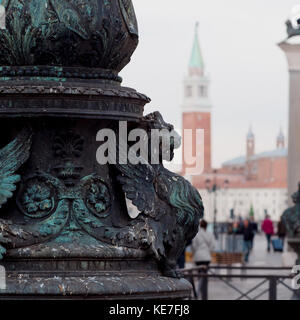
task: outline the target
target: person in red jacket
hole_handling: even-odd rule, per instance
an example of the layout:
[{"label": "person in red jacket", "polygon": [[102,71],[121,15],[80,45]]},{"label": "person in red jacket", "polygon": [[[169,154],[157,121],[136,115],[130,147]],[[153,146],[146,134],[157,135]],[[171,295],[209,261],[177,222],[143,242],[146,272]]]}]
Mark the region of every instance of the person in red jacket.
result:
[{"label": "person in red jacket", "polygon": [[274,229],[273,222],[271,220],[269,215],[268,214],[262,224],[262,229],[265,234],[266,234],[267,242],[267,248],[268,252],[270,252],[271,244],[271,238],[274,233]]}]

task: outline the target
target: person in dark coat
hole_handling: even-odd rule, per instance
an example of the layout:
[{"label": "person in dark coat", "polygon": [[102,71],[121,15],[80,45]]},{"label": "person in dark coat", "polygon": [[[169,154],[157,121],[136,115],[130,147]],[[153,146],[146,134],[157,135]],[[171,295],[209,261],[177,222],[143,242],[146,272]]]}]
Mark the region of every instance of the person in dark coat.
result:
[{"label": "person in dark coat", "polygon": [[282,246],[284,247],[284,243],[286,235],[286,228],[282,218],[282,216],[278,224],[277,229],[277,235],[282,242]]},{"label": "person in dark coat", "polygon": [[249,257],[252,247],[252,245],[254,234],[252,226],[249,220],[247,219],[245,219],[241,228],[240,233],[241,234],[243,235],[243,245],[244,257],[244,261],[247,263],[249,261]]},{"label": "person in dark coat", "polygon": [[253,248],[254,244],[254,240],[256,233],[257,235],[258,229],[258,225],[255,221],[253,216],[251,216],[250,219],[250,224],[252,228],[252,234],[253,232],[251,243],[251,251]]}]

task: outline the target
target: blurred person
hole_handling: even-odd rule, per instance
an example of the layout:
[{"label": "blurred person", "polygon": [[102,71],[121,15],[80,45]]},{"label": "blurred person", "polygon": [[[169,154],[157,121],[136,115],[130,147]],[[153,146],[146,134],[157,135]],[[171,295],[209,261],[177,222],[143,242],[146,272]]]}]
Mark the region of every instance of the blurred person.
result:
[{"label": "blurred person", "polygon": [[277,227],[277,235],[279,239],[280,239],[282,243],[282,247],[284,248],[284,244],[286,235],[286,229],[285,225],[283,221],[283,217],[281,216],[280,220]]},{"label": "blurred person", "polygon": [[233,234],[233,225],[234,221],[231,219],[229,219],[227,225],[227,234],[229,235]]},{"label": "blurred person", "polygon": [[[202,267],[199,273],[207,273],[211,260],[211,253],[215,250],[216,246],[216,242],[215,238],[213,234],[207,231],[207,222],[204,220],[200,220],[200,228],[198,233],[192,241],[191,247],[192,249],[195,264]],[[198,291],[202,296],[203,288],[203,282],[200,277],[199,283],[199,287]]]},{"label": "blurred person", "polygon": [[249,260],[249,256],[252,248],[253,238],[253,229],[251,224],[249,220],[247,219],[245,219],[243,223],[243,225],[240,231],[240,232],[243,236],[243,244],[244,258],[244,262],[246,262],[246,264]]},{"label": "blurred person", "polygon": [[233,234],[238,234],[240,230],[240,226],[239,222],[235,221],[233,224],[232,229]]},{"label": "blurred person", "polygon": [[186,258],[186,249],[190,244],[191,246],[191,243],[193,242],[189,241],[186,246],[180,257],[178,258],[177,263],[178,268],[183,269],[185,268]]},{"label": "blurred person", "polygon": [[256,235],[258,231],[258,225],[255,221],[254,217],[252,216],[250,216],[250,224],[252,228],[252,232],[253,234],[251,242],[251,251],[253,248],[254,244],[254,240]]},{"label": "blurred person", "polygon": [[240,229],[243,227],[243,220],[242,216],[239,215],[238,220],[238,225]]},{"label": "blurred person", "polygon": [[262,229],[266,236],[267,242],[267,251],[270,252],[271,246],[271,238],[274,233],[274,228],[272,220],[271,220],[269,215],[266,215],[266,217],[262,224]]}]

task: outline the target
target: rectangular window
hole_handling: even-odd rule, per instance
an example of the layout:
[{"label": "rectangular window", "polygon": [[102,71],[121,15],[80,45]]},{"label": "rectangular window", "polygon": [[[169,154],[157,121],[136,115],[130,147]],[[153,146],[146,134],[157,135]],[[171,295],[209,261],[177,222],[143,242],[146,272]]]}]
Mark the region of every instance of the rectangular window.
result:
[{"label": "rectangular window", "polygon": [[192,97],[192,86],[186,86],[186,94],[185,92],[186,97]]},{"label": "rectangular window", "polygon": [[206,97],[207,95],[207,91],[205,86],[203,85],[202,85],[198,87],[198,95],[201,97]]}]

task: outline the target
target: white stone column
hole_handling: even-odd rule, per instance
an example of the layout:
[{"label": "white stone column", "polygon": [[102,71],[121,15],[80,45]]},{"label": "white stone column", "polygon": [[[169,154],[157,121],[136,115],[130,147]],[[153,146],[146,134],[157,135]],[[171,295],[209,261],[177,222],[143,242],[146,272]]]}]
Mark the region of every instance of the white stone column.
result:
[{"label": "white stone column", "polygon": [[285,53],[287,58],[290,78],[289,119],[289,130],[288,153],[288,185],[289,203],[291,206],[292,202],[290,196],[298,190],[298,184],[300,181],[300,36],[296,36],[279,44],[279,46]]}]

